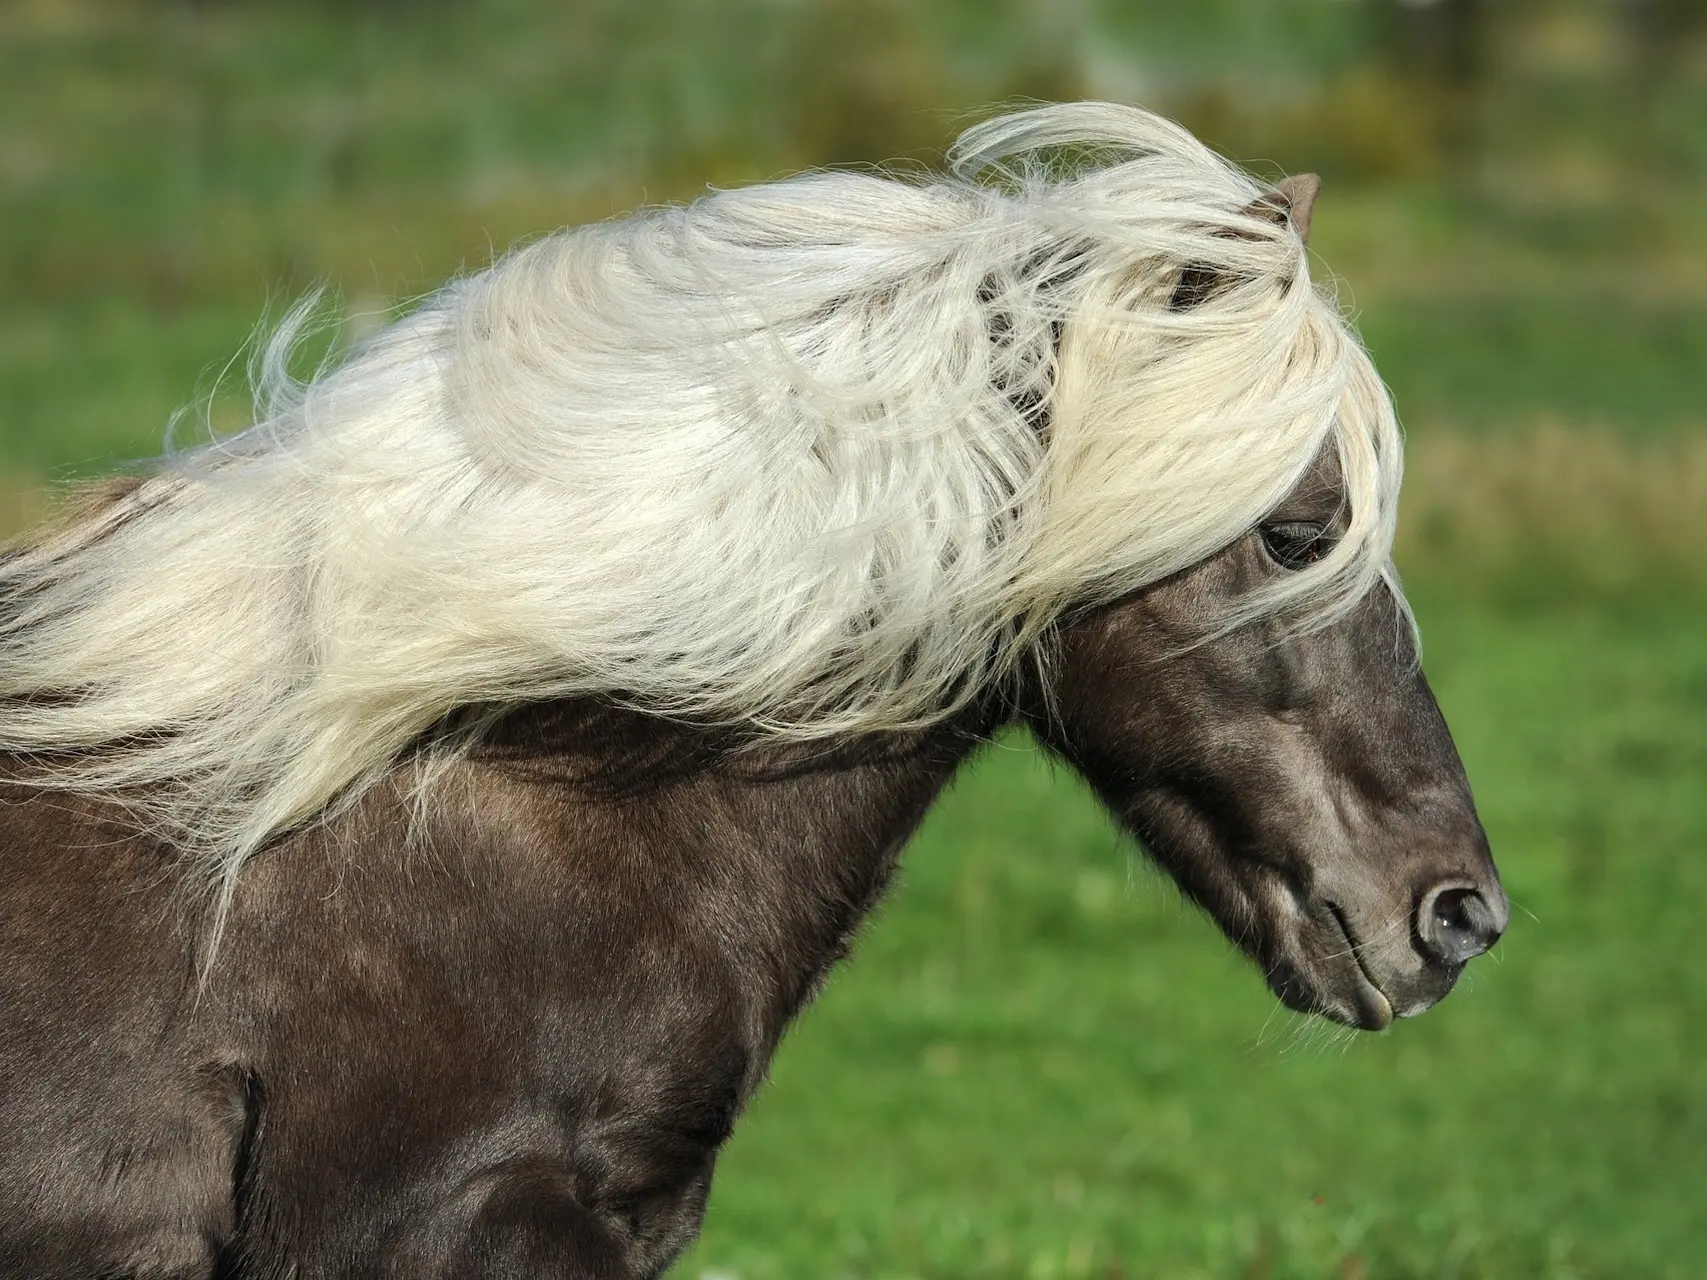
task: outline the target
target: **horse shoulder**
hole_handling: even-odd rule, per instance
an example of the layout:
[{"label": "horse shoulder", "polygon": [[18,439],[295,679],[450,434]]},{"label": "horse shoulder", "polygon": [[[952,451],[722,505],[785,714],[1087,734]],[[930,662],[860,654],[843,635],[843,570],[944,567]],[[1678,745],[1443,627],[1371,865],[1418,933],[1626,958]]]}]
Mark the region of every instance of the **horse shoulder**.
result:
[{"label": "horse shoulder", "polygon": [[193,950],[165,854],[125,832],[99,807],[6,784],[0,807],[0,1274],[40,1278],[119,1274],[150,1280],[209,1275],[219,1246],[232,1230],[231,1175],[245,1127],[240,1074],[218,1050],[210,1027],[196,1016]]},{"label": "horse shoulder", "polygon": [[761,1073],[773,1039],[758,1008],[769,996],[717,927],[707,850],[695,849],[664,801],[575,798],[472,768],[440,780],[438,802],[414,825],[384,792],[343,822],[259,858],[246,870],[214,982],[233,993],[235,1022],[254,1029],[251,1058],[265,1101],[247,1176],[242,1248],[248,1256],[287,1258],[305,1275],[362,1265],[381,1275],[535,1274],[527,1258],[559,1258],[539,1275],[649,1275],[679,1251],[697,1228],[717,1151]]}]

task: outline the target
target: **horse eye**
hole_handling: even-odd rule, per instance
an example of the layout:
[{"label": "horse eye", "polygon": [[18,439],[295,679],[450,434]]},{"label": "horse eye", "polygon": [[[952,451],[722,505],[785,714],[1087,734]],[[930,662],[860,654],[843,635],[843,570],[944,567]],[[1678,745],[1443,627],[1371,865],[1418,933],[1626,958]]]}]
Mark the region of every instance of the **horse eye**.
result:
[{"label": "horse eye", "polygon": [[1258,526],[1258,532],[1265,550],[1270,558],[1283,569],[1299,570],[1322,559],[1331,550],[1332,542],[1324,525],[1307,522],[1284,522]]}]

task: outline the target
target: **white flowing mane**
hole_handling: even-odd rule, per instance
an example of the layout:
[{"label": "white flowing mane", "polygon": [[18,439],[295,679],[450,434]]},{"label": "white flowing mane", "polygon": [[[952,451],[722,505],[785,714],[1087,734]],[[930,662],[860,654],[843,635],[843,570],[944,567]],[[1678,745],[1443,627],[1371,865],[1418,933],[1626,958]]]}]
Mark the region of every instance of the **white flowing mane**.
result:
[{"label": "white flowing mane", "polygon": [[[275,835],[357,797],[452,710],[573,695],[616,697],[647,708],[805,738],[922,725],[948,714],[1032,653],[1065,610],[1117,597],[1209,556],[1249,529],[1289,491],[1327,441],[1335,441],[1348,486],[1349,532],[1325,560],[1245,602],[1243,616],[1291,610],[1307,625],[1342,613],[1387,571],[1400,469],[1399,437],[1386,392],[1331,299],[1316,292],[1297,233],[1250,210],[1262,189],[1171,122],[1121,105],[1076,104],[1016,112],[971,128],[954,147],[950,175],[908,180],[845,172],[814,173],[551,235],[456,283],[304,386],[282,375],[292,325],[274,341],[264,420],[241,434],[174,456],[121,496],[20,545],[0,565],[0,750],[39,759],[36,782],[124,799],[199,858],[227,892],[243,860]],[[1215,271],[1225,285],[1187,309],[1168,305],[1187,264]]]}]

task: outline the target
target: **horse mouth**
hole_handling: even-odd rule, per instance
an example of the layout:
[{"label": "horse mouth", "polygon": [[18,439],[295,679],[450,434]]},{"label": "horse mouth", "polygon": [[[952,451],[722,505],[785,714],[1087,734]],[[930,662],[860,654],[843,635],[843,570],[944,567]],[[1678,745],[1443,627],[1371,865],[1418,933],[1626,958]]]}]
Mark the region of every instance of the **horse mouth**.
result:
[{"label": "horse mouth", "polygon": [[1270,975],[1270,986],[1283,1003],[1296,1011],[1317,1014],[1346,1026],[1369,1031],[1385,1030],[1395,1019],[1394,1005],[1370,971],[1359,939],[1339,905],[1327,900],[1305,918],[1314,918],[1319,925],[1320,950],[1300,962],[1282,967]]},{"label": "horse mouth", "polygon": [[1329,1016],[1366,1030],[1380,1031],[1390,1025],[1395,1016],[1392,1003],[1370,972],[1359,940],[1339,906],[1331,901],[1324,904],[1327,913],[1344,944],[1342,955],[1348,955],[1352,962],[1351,975],[1356,982],[1351,1001],[1354,1017],[1350,1019],[1337,1018],[1335,1012],[1327,1012]]}]

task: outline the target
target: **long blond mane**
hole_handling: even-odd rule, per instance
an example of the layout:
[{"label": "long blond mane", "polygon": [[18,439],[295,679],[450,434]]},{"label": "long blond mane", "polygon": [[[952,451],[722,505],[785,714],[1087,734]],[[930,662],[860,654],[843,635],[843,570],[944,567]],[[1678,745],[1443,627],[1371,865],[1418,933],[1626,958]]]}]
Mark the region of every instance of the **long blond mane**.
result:
[{"label": "long blond mane", "polygon": [[[1260,188],[1173,123],[1133,108],[1082,103],[1020,111],[971,128],[953,149],[951,173],[922,180],[820,172],[554,234],[456,283],[304,386],[274,372],[265,419],[237,436],[173,456],[118,499],[16,549],[0,566],[0,750],[37,758],[42,785],[125,797],[228,888],[245,859],[274,836],[357,797],[452,710],[583,694],[805,738],[922,725],[948,714],[1030,654],[1065,610],[1124,594],[1206,557],[1252,527],[1332,440],[1347,478],[1350,531],[1331,556],[1242,606],[1321,622],[1352,604],[1387,570],[1400,463],[1388,396],[1333,303],[1312,285],[1296,233],[1248,211]],[[1168,303],[1187,263],[1215,270],[1228,286],[1189,310]]]}]

